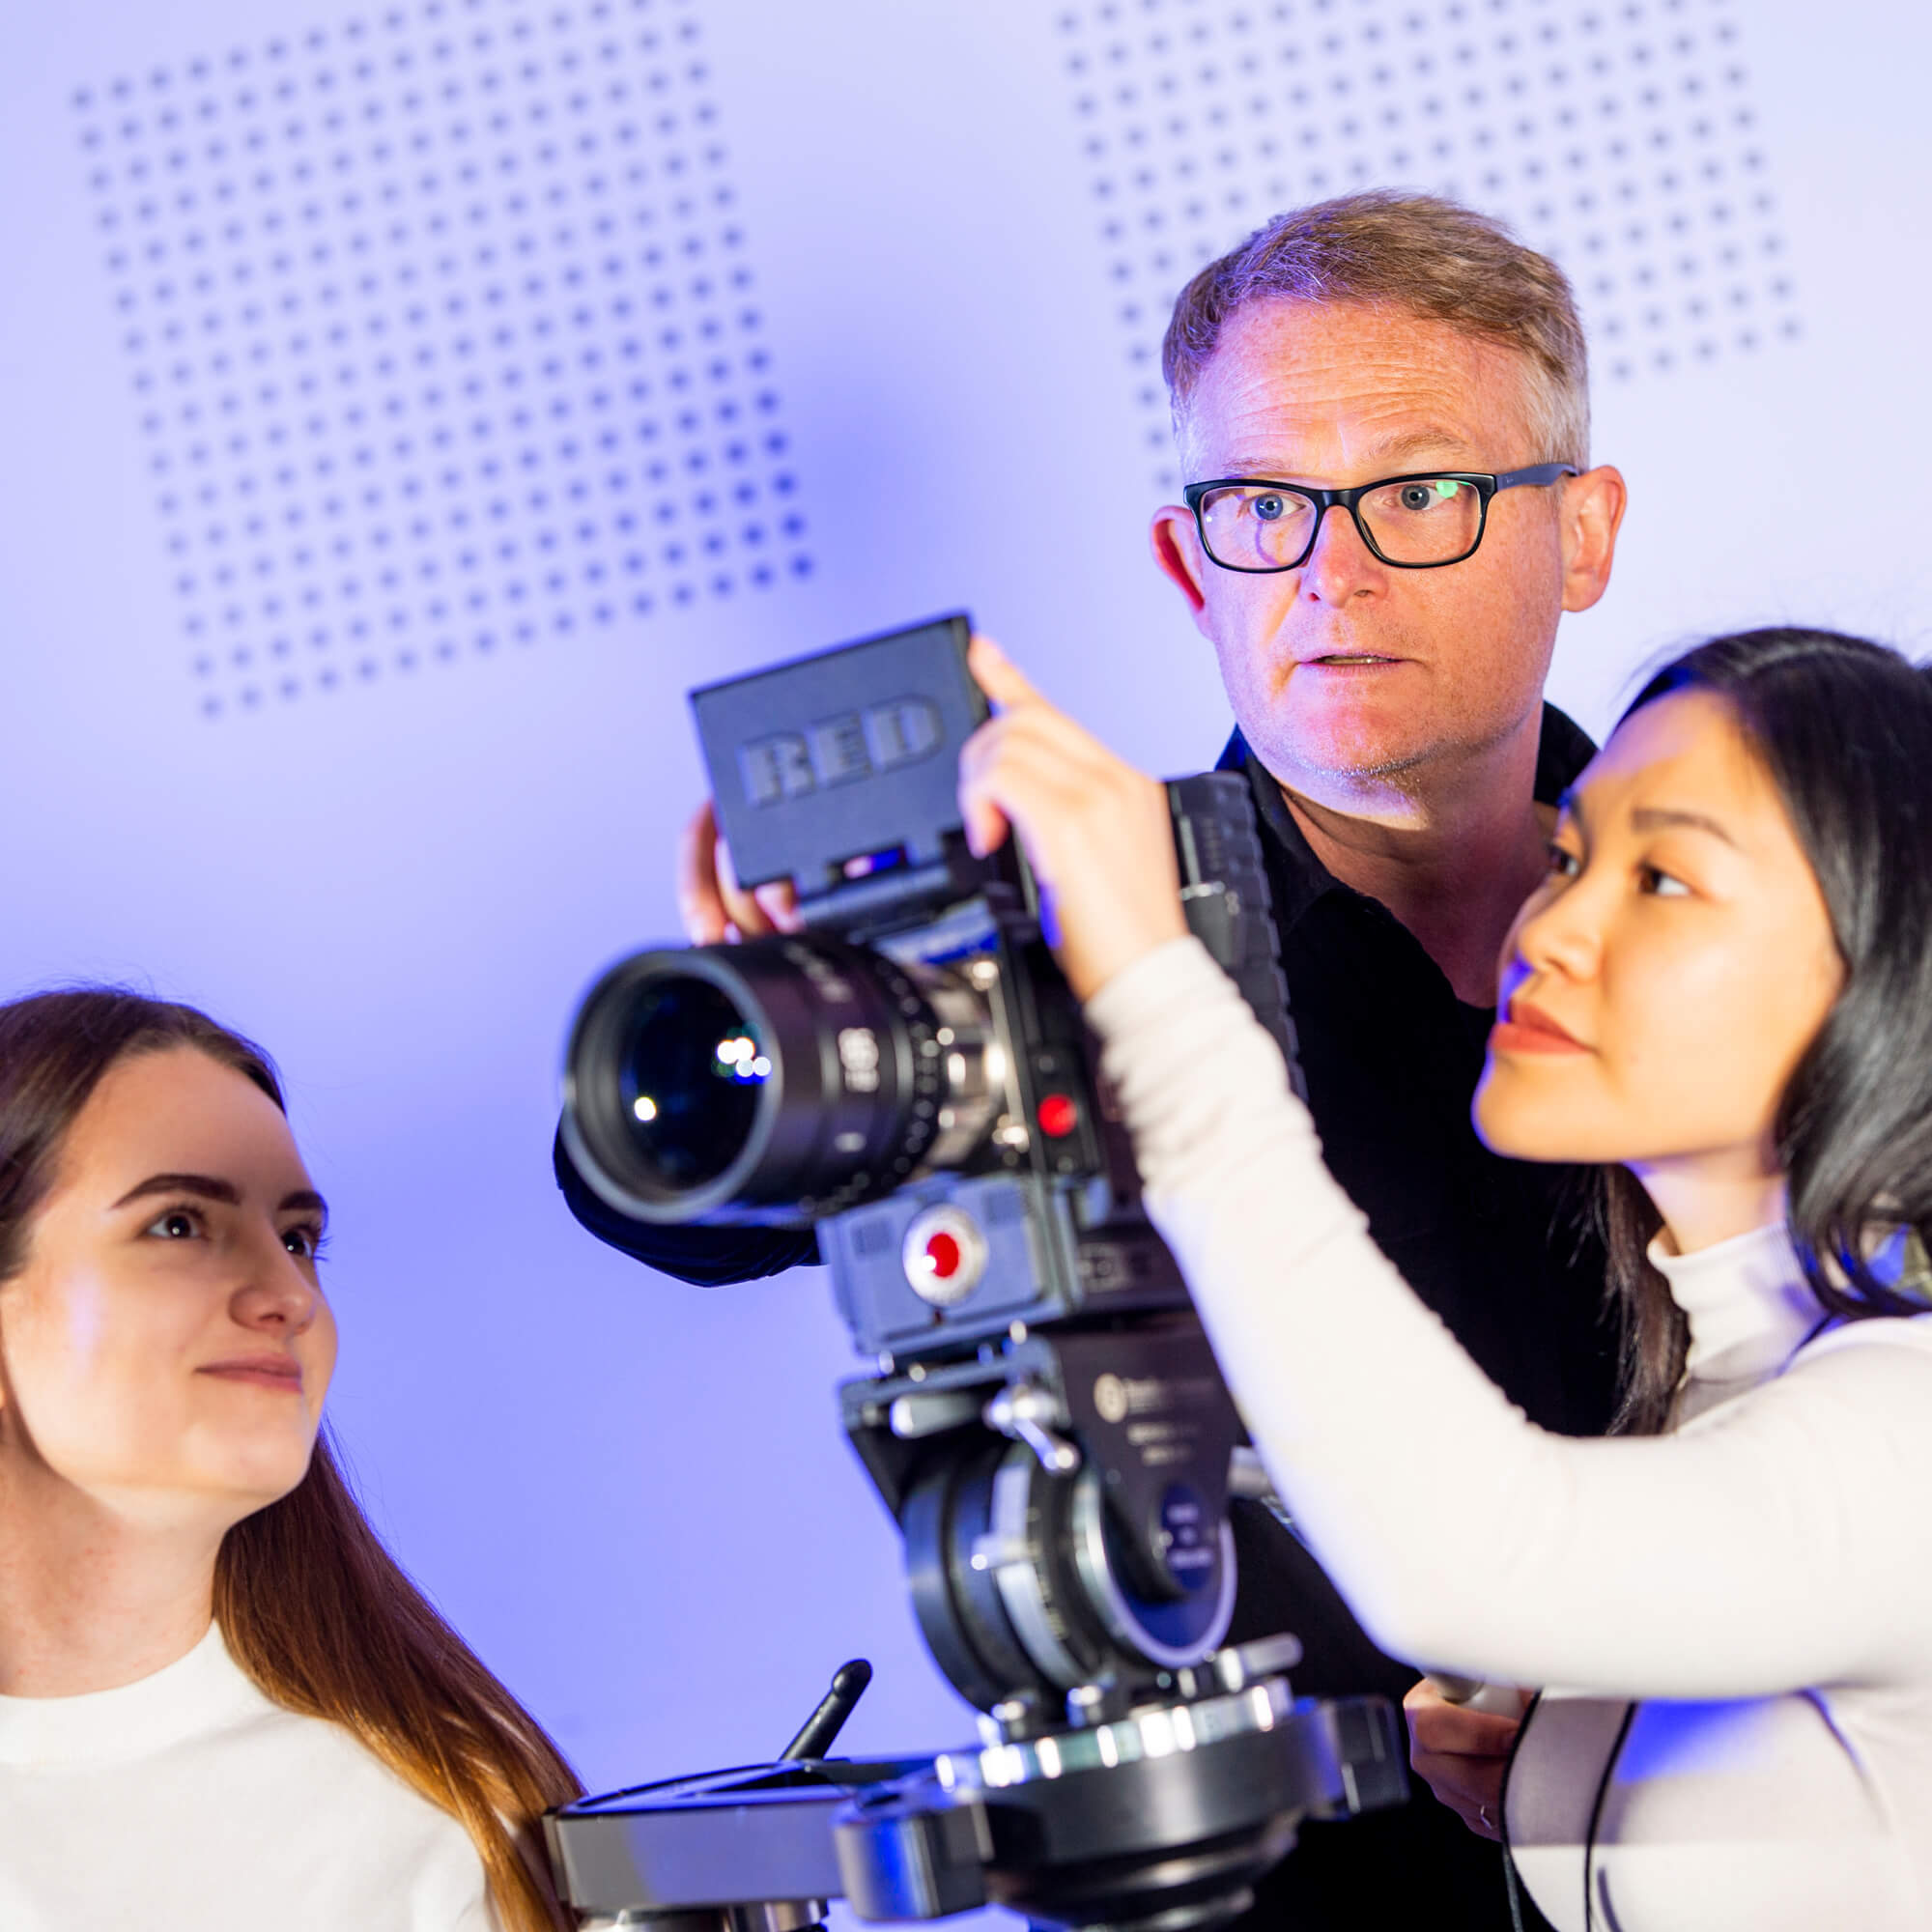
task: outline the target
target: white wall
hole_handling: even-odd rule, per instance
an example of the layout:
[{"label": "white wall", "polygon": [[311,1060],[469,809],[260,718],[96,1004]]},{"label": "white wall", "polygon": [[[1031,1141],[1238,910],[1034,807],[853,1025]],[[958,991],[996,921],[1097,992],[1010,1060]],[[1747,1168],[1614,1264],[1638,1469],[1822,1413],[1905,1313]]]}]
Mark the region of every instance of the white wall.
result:
[{"label": "white wall", "polygon": [[1208,653],[1144,554],[1166,464],[1145,355],[1175,286],[1277,204],[1373,179],[1453,185],[1564,253],[1598,331],[1597,446],[1634,489],[1616,581],[1600,610],[1566,625],[1553,693],[1600,729],[1634,666],[1687,635],[1776,616],[1842,623],[1922,647],[1932,589],[1923,536],[1927,219],[1920,131],[1932,31],[1920,8],[1844,0],[1828,23],[1796,0],[1452,4],[1412,24],[1406,0],[782,5],[774,0],[76,0],[0,13],[0,609],[1,993],[78,975],[125,978],[201,1002],[275,1051],[338,1232],[330,1277],[345,1338],[332,1412],[397,1548],[481,1651],[558,1732],[594,1785],[769,1754],[848,1654],[880,1666],[847,1739],[859,1750],[942,1744],[969,1728],[915,1637],[891,1529],[838,1436],[831,1384],[853,1366],[822,1282],[810,1276],[711,1294],[657,1280],[580,1235],[552,1189],[548,1158],[561,1027],[591,973],[623,949],[672,932],[671,835],[698,789],[682,691],[696,681],[963,604],[1127,753],[1161,770],[1211,762],[1228,724]]}]

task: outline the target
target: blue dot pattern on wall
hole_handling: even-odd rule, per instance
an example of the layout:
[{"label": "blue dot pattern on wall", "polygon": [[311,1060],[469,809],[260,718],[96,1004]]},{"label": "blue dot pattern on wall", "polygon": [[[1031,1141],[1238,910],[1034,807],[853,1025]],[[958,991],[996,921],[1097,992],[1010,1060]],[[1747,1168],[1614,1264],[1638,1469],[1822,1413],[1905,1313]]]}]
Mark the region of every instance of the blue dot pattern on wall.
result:
[{"label": "blue dot pattern on wall", "polygon": [[212,717],[611,626],[809,574],[811,561],[693,0],[590,0],[551,8],[490,0],[419,1],[76,91],[75,108],[200,705]]},{"label": "blue dot pattern on wall", "polygon": [[1797,334],[1799,327],[1732,0],[1095,0],[1056,16],[1154,482],[1166,493],[1178,488],[1158,351],[1174,298],[1194,272],[1281,210],[1370,186],[1404,185],[1446,193],[1499,217],[1564,268],[1575,287],[1599,378],[1655,377]]}]

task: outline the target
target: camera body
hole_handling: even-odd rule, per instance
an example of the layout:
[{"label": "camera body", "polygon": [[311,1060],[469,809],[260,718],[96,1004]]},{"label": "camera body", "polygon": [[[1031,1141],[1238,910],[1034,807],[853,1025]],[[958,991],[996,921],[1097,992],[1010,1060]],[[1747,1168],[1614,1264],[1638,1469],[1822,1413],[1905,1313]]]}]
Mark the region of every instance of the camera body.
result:
[{"label": "camera body", "polygon": [[[966,668],[967,619],[953,616],[695,692],[693,701],[722,828],[747,889],[785,879],[796,891],[803,930],[736,946],[647,952],[613,967],[586,1000],[570,1043],[563,1133],[580,1173],[618,1211],[648,1221],[812,1224],[854,1344],[877,1368],[840,1389],[845,1428],[905,1536],[915,1606],[937,1662],[966,1697],[1020,1736],[1061,1724],[1066,1696],[1119,1709],[1218,1646],[1232,1616],[1236,1573],[1225,1510],[1231,1451],[1245,1438],[1172,1257],[1142,1210],[1132,1151],[1080,1009],[1051,955],[1039,895],[1014,839],[982,860],[967,851],[956,800],[956,753],[987,709]],[[1240,776],[1212,773],[1167,785],[1185,915],[1293,1064],[1293,1043],[1251,801]]]}]

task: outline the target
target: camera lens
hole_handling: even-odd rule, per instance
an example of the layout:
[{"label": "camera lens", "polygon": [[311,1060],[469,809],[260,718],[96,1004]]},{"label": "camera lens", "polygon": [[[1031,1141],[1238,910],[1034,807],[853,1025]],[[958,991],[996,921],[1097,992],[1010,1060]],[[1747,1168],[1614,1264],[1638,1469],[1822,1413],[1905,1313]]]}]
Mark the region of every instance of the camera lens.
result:
[{"label": "camera lens", "polygon": [[887,1191],[916,1169],[946,1127],[946,1152],[960,1137],[958,1120],[984,1118],[985,1102],[946,1109],[963,1029],[942,1032],[927,995],[940,999],[952,1017],[963,995],[958,986],[916,983],[907,971],[872,949],[832,939],[784,937],[735,946],[649,952],[622,961],[591,991],[577,1018],[567,1059],[563,1134],[574,1164],[591,1187],[622,1213],[650,1222],[817,1216]]},{"label": "camera lens", "polygon": [[774,1069],[755,1030],[720,987],[696,977],[671,975],[645,984],[636,1000],[629,1043],[620,1060],[618,1094],[638,1160],[665,1191],[696,1186],[723,1175],[744,1150],[756,1119],[761,1091]]}]

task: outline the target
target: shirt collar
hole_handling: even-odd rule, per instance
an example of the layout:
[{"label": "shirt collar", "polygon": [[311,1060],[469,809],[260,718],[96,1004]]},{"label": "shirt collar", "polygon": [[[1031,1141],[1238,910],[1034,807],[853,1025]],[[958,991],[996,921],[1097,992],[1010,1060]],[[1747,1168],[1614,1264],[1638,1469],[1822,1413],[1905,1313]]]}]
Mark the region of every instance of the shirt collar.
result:
[{"label": "shirt collar", "polygon": [[123,1762],[254,1719],[274,1708],[232,1659],[218,1626],[212,1624],[204,1637],[182,1658],[141,1680],[106,1690],[47,1698],[0,1697],[0,1765],[38,1768]]},{"label": "shirt collar", "polygon": [[[1280,784],[1257,757],[1237,726],[1214,767],[1219,771],[1241,771],[1248,777],[1260,820],[1287,864],[1276,868],[1274,916],[1279,929],[1290,929],[1318,899],[1330,891],[1347,891],[1315,855],[1287,803]],[[1544,702],[1532,796],[1539,803],[1554,806],[1595,754],[1596,747],[1586,733],[1556,706]]]},{"label": "shirt collar", "polygon": [[1676,1414],[1680,1423],[1719,1401],[1777,1375],[1824,1320],[1824,1312],[1805,1279],[1781,1220],[1683,1256],[1667,1250],[1662,1236],[1651,1244],[1648,1257],[1666,1281],[1672,1297],[1687,1318],[1690,1333],[1685,1372],[1686,1392]]}]

